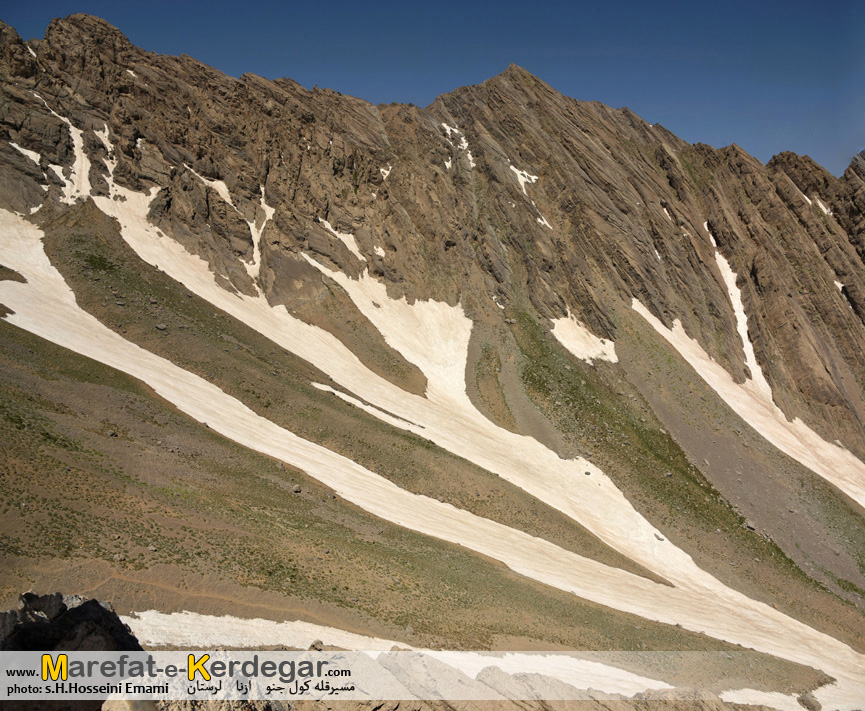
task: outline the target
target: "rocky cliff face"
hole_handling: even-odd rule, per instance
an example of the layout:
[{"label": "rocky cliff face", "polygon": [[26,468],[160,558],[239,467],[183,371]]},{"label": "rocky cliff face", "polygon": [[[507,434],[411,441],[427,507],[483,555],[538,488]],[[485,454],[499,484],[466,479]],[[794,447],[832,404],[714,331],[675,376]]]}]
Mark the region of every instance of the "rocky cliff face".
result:
[{"label": "rocky cliff face", "polygon": [[[116,28],[89,16],[53,21],[44,39],[28,49],[10,27],[2,30],[6,102],[3,119],[4,203],[24,213],[42,203],[44,180],[56,201],[62,180],[8,145],[11,141],[67,171],[75,158],[71,134],[53,110],[84,130],[85,149],[93,159],[89,178],[96,195],[104,190],[109,145],[117,182],[136,190],[159,188],[150,219],[191,251],[203,257],[229,288],[252,295],[259,286],[271,302],[298,308],[327,298],[318,273],[298,255],[302,249],[320,254],[353,276],[366,266],[398,296],[464,301],[468,309],[496,314],[495,304],[526,303],[543,318],[558,318],[571,311],[598,335],[613,339],[632,298],[640,299],[668,325],[679,317],[687,332],[741,381],[746,375],[726,294],[716,272],[708,227],[739,277],[757,357],[787,417],[800,416],[824,434],[863,454],[865,411],[860,393],[865,376],[862,216],[861,155],[839,181],[807,158],[782,153],[765,167],[737,147],[691,146],[628,111],[568,99],[516,66],[483,84],[440,97],[427,110],[401,105],[377,106],[327,90],[306,90],[287,79],[269,81],[249,74],[235,80],[186,57],[161,57],[136,49]],[[256,257],[251,224],[263,221],[262,197],[276,212],[264,231],[255,272],[247,268]],[[365,262],[322,227],[324,219],[336,230],[354,234]]]},{"label": "rocky cliff face", "polygon": [[[225,294],[254,299],[333,334],[368,370],[419,399],[429,393],[441,342],[429,342],[430,359],[413,357],[347,286],[363,289],[374,310],[391,302],[457,304],[471,323],[465,357],[465,391],[473,406],[503,429],[534,438],[565,458],[586,457],[609,472],[630,502],[714,575],[831,632],[865,640],[861,614],[838,601],[859,605],[865,588],[859,462],[839,481],[808,459],[817,439],[838,457],[865,458],[865,152],[837,179],[808,158],[785,152],[764,165],[738,147],[692,146],[627,110],[572,100],[515,65],[484,83],[441,96],[426,108],[395,104],[378,106],[332,91],[249,75],[231,78],[190,58],[154,55],[132,45],[117,29],[97,18],[77,14],[51,23],[44,39],[25,44],[11,27],[0,24],[0,206],[44,232],[45,250],[82,307],[115,333],[200,375],[258,413],[413,490],[649,577],[663,572],[622,561],[623,549],[560,520],[551,496],[540,514],[475,460],[433,438],[432,425],[340,391],[347,402],[386,421],[387,427],[323,408],[310,384],[334,381],[295,355],[278,364],[273,344],[196,288],[193,278],[180,285],[122,239],[118,226],[143,201],[148,226],[202,261]],[[779,446],[762,425],[773,418],[775,430],[803,426],[816,438]],[[269,567],[236,578],[266,587],[273,575]],[[680,326],[689,339],[669,347],[658,336]],[[747,415],[739,405],[743,392],[756,393],[760,404]],[[805,583],[781,565],[786,555],[807,573]],[[580,324],[570,346],[562,333],[569,316]],[[28,360],[23,349],[8,358],[12,370]],[[25,279],[4,263],[0,279]],[[780,592],[791,586],[800,591],[786,600]],[[808,585],[822,584],[816,603]],[[397,465],[383,454],[400,451]]]}]

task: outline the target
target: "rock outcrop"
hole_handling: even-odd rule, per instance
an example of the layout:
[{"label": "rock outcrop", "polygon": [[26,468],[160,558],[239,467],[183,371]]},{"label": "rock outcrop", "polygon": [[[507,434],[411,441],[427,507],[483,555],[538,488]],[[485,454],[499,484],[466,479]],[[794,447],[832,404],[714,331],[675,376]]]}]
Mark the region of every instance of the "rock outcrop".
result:
[{"label": "rock outcrop", "polygon": [[0,651],[123,651],[142,650],[141,646],[129,629],[119,618],[109,604],[76,596],[64,596],[60,593],[40,595],[29,592],[21,594],[19,608],[0,613]]}]

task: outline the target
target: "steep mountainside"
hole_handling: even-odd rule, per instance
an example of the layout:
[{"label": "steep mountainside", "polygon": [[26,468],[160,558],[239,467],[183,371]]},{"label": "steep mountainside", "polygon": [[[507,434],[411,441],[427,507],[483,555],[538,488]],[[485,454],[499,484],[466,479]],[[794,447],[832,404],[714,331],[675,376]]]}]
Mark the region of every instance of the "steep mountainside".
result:
[{"label": "steep mountainside", "polygon": [[[373,104],[332,91],[249,75],[235,79],[191,59],[146,53],[101,19],[78,14],[50,24],[44,39],[26,43],[0,22],[0,387],[0,426],[8,443],[0,481],[3,594],[10,600],[23,584],[70,587],[70,579],[115,601],[122,614],[151,609],[312,621],[421,646],[724,650],[740,644],[768,655],[751,677],[707,682],[702,671],[670,682],[730,691],[725,700],[783,705],[831,676],[839,682],[814,691],[822,703],[850,709],[865,693],[865,211],[865,151],[837,179],[808,158],[785,152],[764,165],[739,148],[691,145],[630,111],[569,99],[519,67],[438,98],[428,107]],[[806,678],[793,663],[820,671]]]}]

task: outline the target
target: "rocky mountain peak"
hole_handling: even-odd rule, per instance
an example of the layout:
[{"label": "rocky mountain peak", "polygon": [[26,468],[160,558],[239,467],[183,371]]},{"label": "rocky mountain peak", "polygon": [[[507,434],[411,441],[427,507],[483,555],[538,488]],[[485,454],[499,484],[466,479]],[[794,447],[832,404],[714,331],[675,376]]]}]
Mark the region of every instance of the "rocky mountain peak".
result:
[{"label": "rocky mountain peak", "polygon": [[36,75],[38,68],[35,58],[24,42],[13,28],[0,21],[0,69],[4,76],[16,77],[23,79],[30,79]]},{"label": "rocky mountain peak", "polygon": [[56,18],[49,23],[46,31],[45,40],[55,45],[68,45],[72,43],[87,44],[93,42],[106,43],[111,46],[121,46],[128,49],[133,47],[132,43],[118,28],[101,18],[83,13],[76,13],[63,18]]},{"label": "rocky mountain peak", "polygon": [[865,180],[865,150],[863,150],[854,157],[848,170],[852,170]]}]

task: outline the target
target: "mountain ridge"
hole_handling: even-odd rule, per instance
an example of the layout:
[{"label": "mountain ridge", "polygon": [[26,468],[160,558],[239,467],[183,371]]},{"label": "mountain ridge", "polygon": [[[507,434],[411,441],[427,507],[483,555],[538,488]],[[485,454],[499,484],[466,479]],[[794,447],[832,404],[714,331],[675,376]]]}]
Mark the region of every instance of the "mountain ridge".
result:
[{"label": "mountain ridge", "polygon": [[[779,610],[860,649],[865,631],[860,610],[865,581],[860,462],[865,454],[865,206],[861,153],[839,180],[805,156],[782,152],[765,165],[736,146],[690,145],[628,110],[569,99],[515,64],[482,83],[438,96],[428,107],[371,103],[335,92],[246,74],[234,79],[191,58],[155,55],[133,47],[116,27],[80,14],[55,22],[31,49],[7,25],[0,26],[0,157],[4,239],[38,233],[54,282],[66,284],[96,337],[142,349],[218,389],[249,417],[295,435],[324,460],[336,455],[412,495],[411,506],[447,506],[616,570],[681,595],[688,581],[745,593],[767,621]],[[37,318],[5,272],[42,279],[8,242],[2,277],[12,324]],[[223,565],[271,591],[295,575],[252,571],[226,556]],[[125,446],[146,461],[157,453],[139,442],[134,418],[125,424]],[[360,510],[377,504],[325,477],[310,487],[333,486]],[[650,543],[642,547],[616,529],[627,521]],[[339,544],[366,564],[388,568],[375,555]],[[691,633],[707,629],[709,617],[687,620]],[[8,368],[34,368],[18,350]],[[604,523],[601,506],[616,500],[617,514]],[[18,526],[37,526],[24,506]],[[392,623],[386,607],[366,611]],[[188,482],[182,496],[205,496]],[[182,481],[195,482],[181,457]],[[340,576],[315,572],[331,586]],[[182,413],[191,405],[173,390]]]}]

